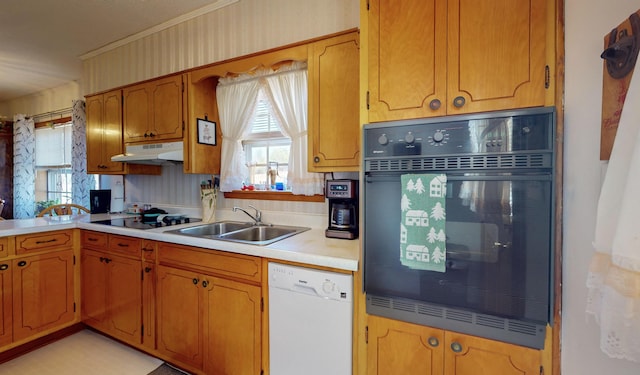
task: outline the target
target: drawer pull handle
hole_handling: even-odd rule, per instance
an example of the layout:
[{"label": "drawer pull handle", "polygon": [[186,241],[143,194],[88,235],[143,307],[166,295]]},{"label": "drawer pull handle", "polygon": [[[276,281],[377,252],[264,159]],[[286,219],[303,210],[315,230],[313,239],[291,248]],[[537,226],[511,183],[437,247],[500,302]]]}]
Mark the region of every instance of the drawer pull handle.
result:
[{"label": "drawer pull handle", "polygon": [[129,245],[124,243],[118,243],[117,246],[122,247],[129,247]]},{"label": "drawer pull handle", "polygon": [[461,344],[457,342],[453,342],[451,345],[451,348],[453,352],[458,353],[462,352],[462,346]]},{"label": "drawer pull handle", "polygon": [[86,240],[93,242],[97,242],[99,240],[96,238],[90,237]]},{"label": "drawer pull handle", "polygon": [[58,240],[54,238],[54,239],[45,240],[37,241],[36,240],[36,244],[43,244],[48,243],[55,242]]},{"label": "drawer pull handle", "polygon": [[9,265],[7,264],[1,264],[0,267],[0,271],[3,271],[8,269],[9,267]]},{"label": "drawer pull handle", "polygon": [[18,262],[18,264],[16,264],[20,267],[23,267],[27,265],[27,262],[23,260],[23,261]]},{"label": "drawer pull handle", "polygon": [[143,251],[148,252],[152,252],[155,250],[152,248],[142,248]]}]

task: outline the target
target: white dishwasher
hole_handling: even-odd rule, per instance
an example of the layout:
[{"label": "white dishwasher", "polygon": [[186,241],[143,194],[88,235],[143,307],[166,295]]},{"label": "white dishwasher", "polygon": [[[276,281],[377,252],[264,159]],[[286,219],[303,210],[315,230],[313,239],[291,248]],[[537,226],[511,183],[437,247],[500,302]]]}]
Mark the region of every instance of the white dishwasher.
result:
[{"label": "white dishwasher", "polygon": [[352,275],[279,264],[269,262],[269,331],[270,375],[348,375],[352,373],[353,281]]}]

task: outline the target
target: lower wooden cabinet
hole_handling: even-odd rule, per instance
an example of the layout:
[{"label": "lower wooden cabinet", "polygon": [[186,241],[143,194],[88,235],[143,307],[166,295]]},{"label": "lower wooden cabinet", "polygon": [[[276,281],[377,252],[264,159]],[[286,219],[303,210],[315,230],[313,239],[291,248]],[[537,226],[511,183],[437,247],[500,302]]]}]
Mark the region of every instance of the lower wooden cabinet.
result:
[{"label": "lower wooden cabinet", "polygon": [[[12,300],[12,278],[10,265],[10,261],[4,260],[0,262],[0,313],[0,338],[0,348],[11,343],[13,339]],[[4,240],[0,239],[0,243]]]},{"label": "lower wooden cabinet", "polygon": [[467,335],[369,315],[368,319],[367,360],[367,375],[400,374],[443,375],[467,375],[490,374],[513,375],[537,375],[541,373],[541,353],[537,350]]},{"label": "lower wooden cabinet", "polygon": [[260,281],[260,259],[246,256],[232,255],[227,256],[220,252],[210,251],[205,253],[194,250],[188,255],[189,247],[163,244],[159,252],[160,264],[157,271],[157,350],[164,356],[178,364],[185,364],[206,374],[256,375],[262,372],[262,294]]},{"label": "lower wooden cabinet", "polygon": [[142,295],[141,272],[141,261],[105,252],[101,252],[83,249],[82,258],[82,276],[83,280],[82,297],[82,314],[84,322],[115,337],[131,343],[142,344]]}]

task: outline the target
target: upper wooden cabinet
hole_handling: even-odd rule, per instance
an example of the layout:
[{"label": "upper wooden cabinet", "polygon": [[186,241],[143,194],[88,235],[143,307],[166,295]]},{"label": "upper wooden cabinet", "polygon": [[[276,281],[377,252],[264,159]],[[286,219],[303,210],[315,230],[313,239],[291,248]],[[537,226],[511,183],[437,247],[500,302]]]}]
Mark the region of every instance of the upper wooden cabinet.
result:
[{"label": "upper wooden cabinet", "polygon": [[346,34],[318,41],[309,45],[308,72],[308,170],[316,172],[335,171],[358,171],[360,163],[359,80],[359,32],[351,32]]},{"label": "upper wooden cabinet", "polygon": [[169,140],[183,140],[183,75],[179,74],[127,87],[123,89],[124,106],[123,104],[124,138],[124,143],[149,142],[163,142]]},{"label": "upper wooden cabinet", "polygon": [[120,174],[124,172],[125,164],[120,162],[112,162],[111,157],[115,155],[123,153],[122,126],[122,114],[121,105],[122,101],[121,90],[115,90],[107,93],[86,97],[86,122],[87,152],[87,172],[99,174]]},{"label": "upper wooden cabinet", "polygon": [[373,122],[479,112],[545,105],[547,72],[546,33],[547,21],[546,0],[511,1],[507,0],[483,1],[459,0],[369,0],[368,21],[368,90],[369,122]]}]

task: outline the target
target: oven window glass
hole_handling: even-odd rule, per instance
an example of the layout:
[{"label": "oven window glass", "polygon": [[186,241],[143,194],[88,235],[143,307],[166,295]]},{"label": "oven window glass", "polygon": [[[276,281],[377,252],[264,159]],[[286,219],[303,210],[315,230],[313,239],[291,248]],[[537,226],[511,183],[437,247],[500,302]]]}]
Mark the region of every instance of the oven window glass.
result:
[{"label": "oven window glass", "polygon": [[552,184],[550,174],[518,176],[509,175],[465,174],[467,175],[448,175],[446,210],[447,261],[445,273],[410,269],[400,264],[400,201],[401,191],[399,175],[367,177],[365,216],[365,288],[368,293],[381,296],[400,297],[509,318],[545,322],[549,320],[551,226]]}]

